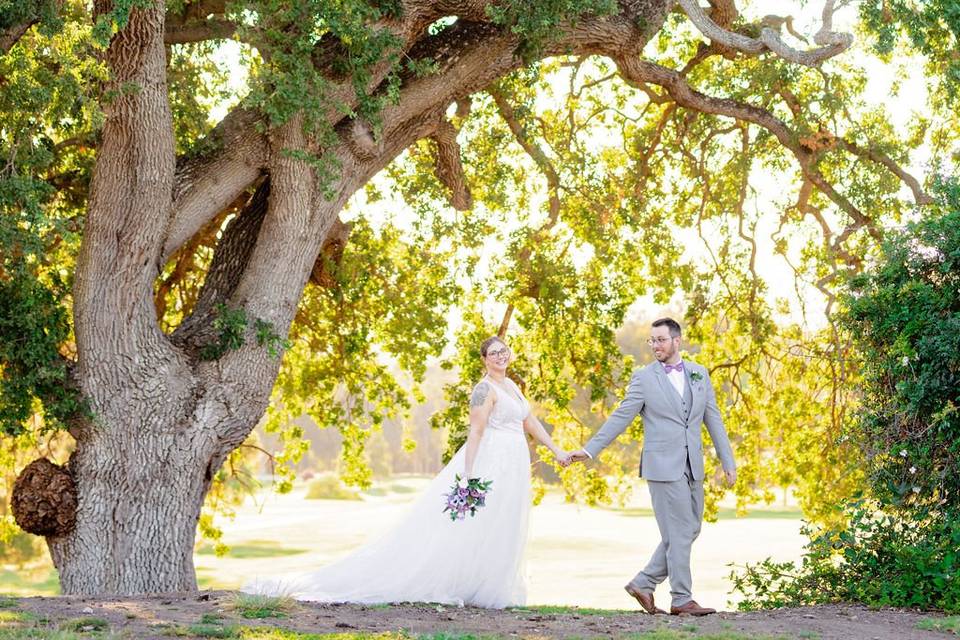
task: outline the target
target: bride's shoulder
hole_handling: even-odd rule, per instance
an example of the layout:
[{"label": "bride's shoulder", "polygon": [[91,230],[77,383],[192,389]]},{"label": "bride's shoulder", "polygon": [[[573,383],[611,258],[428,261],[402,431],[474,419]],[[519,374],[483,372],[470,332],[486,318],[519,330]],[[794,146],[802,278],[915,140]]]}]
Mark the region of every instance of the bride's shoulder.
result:
[{"label": "bride's shoulder", "polygon": [[495,388],[485,377],[474,385],[471,395],[470,406],[482,406],[489,398],[494,402],[496,402],[497,397]]}]

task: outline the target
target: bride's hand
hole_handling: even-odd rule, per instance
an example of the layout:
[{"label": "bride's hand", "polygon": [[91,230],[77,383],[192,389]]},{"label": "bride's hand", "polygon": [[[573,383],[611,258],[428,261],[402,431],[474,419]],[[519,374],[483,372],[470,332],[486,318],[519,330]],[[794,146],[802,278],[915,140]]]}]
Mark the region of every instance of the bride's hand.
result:
[{"label": "bride's hand", "polygon": [[568,466],[576,462],[581,462],[586,460],[590,457],[583,448],[575,451],[567,453],[566,456],[566,460],[564,466]]}]

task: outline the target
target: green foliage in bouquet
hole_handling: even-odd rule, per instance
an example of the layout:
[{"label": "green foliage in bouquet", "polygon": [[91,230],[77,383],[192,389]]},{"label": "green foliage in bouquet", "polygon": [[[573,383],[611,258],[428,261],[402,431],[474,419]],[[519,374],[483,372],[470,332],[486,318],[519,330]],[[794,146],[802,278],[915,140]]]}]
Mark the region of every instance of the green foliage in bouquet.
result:
[{"label": "green foliage in bouquet", "polygon": [[486,495],[493,483],[492,479],[484,481],[480,478],[469,478],[465,486],[461,486],[462,478],[456,474],[454,483],[449,494],[444,494],[447,499],[443,513],[449,512],[450,519],[454,521],[465,518],[468,513],[472,517],[476,515],[477,510],[485,506]]}]

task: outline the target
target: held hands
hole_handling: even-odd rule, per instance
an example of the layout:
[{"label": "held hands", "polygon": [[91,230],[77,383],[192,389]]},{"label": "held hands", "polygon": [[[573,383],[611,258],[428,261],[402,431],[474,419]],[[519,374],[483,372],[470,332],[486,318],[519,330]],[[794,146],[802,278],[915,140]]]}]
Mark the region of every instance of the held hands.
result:
[{"label": "held hands", "polygon": [[583,461],[589,458],[588,454],[582,449],[571,452],[562,452],[562,454],[557,456],[558,461],[561,467],[566,467],[575,462]]},{"label": "held hands", "polygon": [[[557,451],[553,452],[561,467],[566,467],[576,462],[582,462],[590,457],[585,450],[581,449],[571,452]],[[737,474],[735,469],[723,471],[728,486],[732,487],[736,484]]]}]

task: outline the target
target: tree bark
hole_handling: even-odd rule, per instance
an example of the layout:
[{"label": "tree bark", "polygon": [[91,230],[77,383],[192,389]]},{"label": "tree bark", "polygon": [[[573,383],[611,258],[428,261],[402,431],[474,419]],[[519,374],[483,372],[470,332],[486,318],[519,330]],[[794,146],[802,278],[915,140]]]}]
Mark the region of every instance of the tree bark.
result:
[{"label": "tree bark", "polygon": [[52,558],[59,572],[63,594],[140,593],[196,590],[193,550],[198,517],[209,480],[204,454],[210,450],[212,439],[204,438],[204,432],[175,429],[175,417],[159,403],[152,406],[140,401],[131,407],[143,417],[152,409],[168,417],[169,431],[158,432],[156,421],[142,418],[123,425],[131,437],[118,437],[116,428],[105,430],[82,443],[71,458],[70,467],[77,482],[79,497],[76,528],[66,535],[47,539]]},{"label": "tree bark", "polygon": [[[201,433],[182,429],[194,403],[195,380],[186,358],[171,346],[156,322],[151,293],[170,207],[175,163],[171,115],[165,82],[164,17],[162,2],[158,6],[133,10],[128,25],[115,36],[104,55],[112,77],[104,88],[105,124],[90,189],[88,218],[76,272],[74,313],[78,355],[76,377],[95,417],[72,429],[78,445],[68,464],[79,491],[75,529],[47,541],[65,594],[132,593],[196,588],[192,562],[192,543],[204,490],[203,454],[210,449]],[[98,0],[94,11],[99,15],[111,9],[109,1]]]}]

